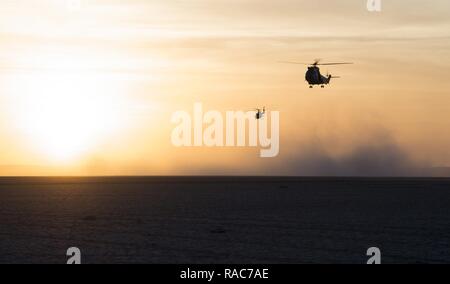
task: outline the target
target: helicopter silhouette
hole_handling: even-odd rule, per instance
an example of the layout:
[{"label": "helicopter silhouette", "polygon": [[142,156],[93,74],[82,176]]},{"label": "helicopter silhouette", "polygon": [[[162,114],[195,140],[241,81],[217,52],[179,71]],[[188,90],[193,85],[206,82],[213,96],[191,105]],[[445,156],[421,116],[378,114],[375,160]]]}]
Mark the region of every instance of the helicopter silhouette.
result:
[{"label": "helicopter silhouette", "polygon": [[316,59],[314,63],[310,64],[306,63],[292,62],[280,62],[282,63],[293,64],[308,65],[308,69],[305,75],[305,78],[308,83],[310,88],[313,88],[314,85],[320,85],[322,89],[326,85],[330,84],[331,80],[332,79],[336,78],[340,78],[341,77],[331,75],[327,72],[327,76],[323,76],[320,72],[320,68],[318,66],[341,65],[354,64],[349,62],[335,63],[320,63],[321,59]]},{"label": "helicopter silhouette", "polygon": [[264,117],[264,116],[266,112],[265,108],[264,106],[262,112],[261,109],[258,108],[254,110],[256,111],[255,118],[258,120]]}]

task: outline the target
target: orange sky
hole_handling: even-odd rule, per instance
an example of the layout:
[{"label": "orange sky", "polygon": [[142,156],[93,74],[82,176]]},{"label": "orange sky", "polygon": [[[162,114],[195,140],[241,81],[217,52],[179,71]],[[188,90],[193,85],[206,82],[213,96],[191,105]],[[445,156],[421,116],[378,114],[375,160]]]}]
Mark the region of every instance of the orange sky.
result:
[{"label": "orange sky", "polygon": [[[365,0],[340,1],[246,0],[143,1],[93,0],[81,1],[81,6],[68,9],[65,0],[2,1],[0,14],[0,175],[200,174],[378,175],[415,173],[415,169],[450,166],[450,119],[450,81],[445,78],[450,72],[450,2],[443,0],[425,2],[416,0],[384,1],[381,13],[368,13]],[[218,111],[247,110],[263,106],[280,112],[281,136],[280,155],[272,159],[260,159],[258,149],[242,148],[175,148],[170,142],[172,113],[179,110],[192,112],[194,102],[202,102],[205,108]],[[282,65],[279,61],[311,61],[320,57],[327,61],[353,61],[353,66],[331,66],[322,70],[342,77],[326,88],[310,90],[304,80],[305,67],[298,65]]]}]

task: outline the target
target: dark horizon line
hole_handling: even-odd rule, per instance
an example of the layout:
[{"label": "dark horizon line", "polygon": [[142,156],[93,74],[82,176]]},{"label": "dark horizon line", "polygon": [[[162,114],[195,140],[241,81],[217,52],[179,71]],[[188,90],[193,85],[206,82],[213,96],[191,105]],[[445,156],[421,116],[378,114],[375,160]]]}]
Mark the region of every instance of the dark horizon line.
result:
[{"label": "dark horizon line", "polygon": [[260,181],[269,182],[289,182],[326,181],[334,181],[338,182],[343,181],[408,181],[420,181],[435,180],[450,181],[450,176],[435,177],[433,176],[253,176],[249,175],[245,176],[229,175],[117,175],[67,176],[39,176],[0,176],[0,185],[10,184],[35,183],[45,184],[46,183],[62,183],[67,184],[72,183],[76,184],[89,183],[138,183],[153,182],[176,183],[190,183],[194,182],[199,183],[205,182],[220,181],[236,183],[240,183]]}]

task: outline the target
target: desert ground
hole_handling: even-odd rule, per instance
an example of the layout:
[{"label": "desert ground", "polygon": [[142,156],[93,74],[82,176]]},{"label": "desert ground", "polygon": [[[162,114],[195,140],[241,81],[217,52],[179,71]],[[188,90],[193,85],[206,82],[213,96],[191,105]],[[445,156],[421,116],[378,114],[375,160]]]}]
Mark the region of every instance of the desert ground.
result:
[{"label": "desert ground", "polygon": [[0,178],[0,263],[63,263],[67,262],[66,249],[77,246],[82,252],[82,263],[366,263],[366,252],[369,247],[379,247],[382,254],[382,263],[450,263],[450,179],[388,178],[295,178],[244,177],[116,177],[62,178]]}]

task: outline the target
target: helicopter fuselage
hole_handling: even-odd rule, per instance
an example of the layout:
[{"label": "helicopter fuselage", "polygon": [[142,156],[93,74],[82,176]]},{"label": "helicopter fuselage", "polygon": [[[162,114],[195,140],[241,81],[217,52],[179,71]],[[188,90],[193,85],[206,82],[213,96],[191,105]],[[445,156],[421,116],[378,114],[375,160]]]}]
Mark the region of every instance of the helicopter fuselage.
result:
[{"label": "helicopter fuselage", "polygon": [[321,75],[319,67],[315,66],[309,66],[305,76],[306,81],[308,82],[310,86],[315,85],[326,85],[330,83],[331,75],[330,75],[327,77]]},{"label": "helicopter fuselage", "polygon": [[255,117],[257,120],[258,120],[264,117],[265,113],[265,109],[261,112],[262,111],[258,109],[256,114]]}]

